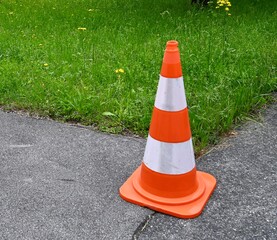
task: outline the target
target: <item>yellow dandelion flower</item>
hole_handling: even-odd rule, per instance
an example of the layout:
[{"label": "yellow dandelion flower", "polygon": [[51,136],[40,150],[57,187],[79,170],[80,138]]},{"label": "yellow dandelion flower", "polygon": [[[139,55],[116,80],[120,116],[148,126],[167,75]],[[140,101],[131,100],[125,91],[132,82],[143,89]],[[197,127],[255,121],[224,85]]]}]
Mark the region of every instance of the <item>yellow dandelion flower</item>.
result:
[{"label": "yellow dandelion flower", "polygon": [[225,11],[229,11],[229,8],[227,7],[226,6]]},{"label": "yellow dandelion flower", "polygon": [[118,73],[124,73],[125,72],[124,69],[120,68],[121,69],[116,69],[115,72]]},{"label": "yellow dandelion flower", "polygon": [[79,27],[78,30],[82,31],[86,31],[87,29],[84,27]]},{"label": "yellow dandelion flower", "polygon": [[44,67],[48,67],[50,65],[46,63],[43,64]]}]

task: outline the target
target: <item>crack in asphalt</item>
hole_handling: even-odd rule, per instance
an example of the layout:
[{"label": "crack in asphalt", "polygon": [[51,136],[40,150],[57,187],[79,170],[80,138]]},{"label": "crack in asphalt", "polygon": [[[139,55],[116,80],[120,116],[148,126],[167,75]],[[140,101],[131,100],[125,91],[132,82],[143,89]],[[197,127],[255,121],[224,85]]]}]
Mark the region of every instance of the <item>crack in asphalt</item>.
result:
[{"label": "crack in asphalt", "polygon": [[150,221],[154,216],[157,213],[155,212],[151,214],[145,217],[147,218],[143,219],[145,220],[141,222],[135,231],[132,237],[132,240],[138,240],[138,239],[140,235],[145,229]]}]

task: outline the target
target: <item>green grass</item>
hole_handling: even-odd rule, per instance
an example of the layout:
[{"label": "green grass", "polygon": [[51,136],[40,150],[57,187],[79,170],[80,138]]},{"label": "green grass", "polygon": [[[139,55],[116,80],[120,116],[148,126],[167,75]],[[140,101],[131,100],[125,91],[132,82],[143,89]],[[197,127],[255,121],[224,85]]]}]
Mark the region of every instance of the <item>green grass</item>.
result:
[{"label": "green grass", "polygon": [[[233,123],[239,121],[252,111],[269,101],[269,93],[277,90],[276,79],[276,24],[277,20],[276,1],[256,1],[248,0],[234,1],[230,10],[232,16],[227,16],[224,9],[215,9],[215,6],[205,9],[190,6],[190,1],[182,0],[110,0],[102,1],[90,0],[60,1],[48,0],[8,0],[0,2],[0,104],[6,109],[22,109],[61,120],[79,122],[84,124],[97,126],[100,130],[121,133],[128,131],[145,136],[147,135],[158,82],[161,63],[166,42],[172,39],[178,40],[181,54],[187,99],[190,109],[190,117],[196,151],[216,142],[221,134],[229,130]],[[119,68],[124,69],[125,73],[114,73]],[[81,26],[87,30],[78,30]]]}]

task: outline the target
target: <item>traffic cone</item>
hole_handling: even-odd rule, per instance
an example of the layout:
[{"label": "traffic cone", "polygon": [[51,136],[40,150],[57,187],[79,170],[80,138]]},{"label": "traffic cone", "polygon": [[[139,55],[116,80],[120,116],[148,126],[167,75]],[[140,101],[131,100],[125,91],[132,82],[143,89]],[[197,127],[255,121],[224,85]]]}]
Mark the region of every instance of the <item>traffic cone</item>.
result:
[{"label": "traffic cone", "polygon": [[216,184],[216,180],[212,175],[202,172],[196,170],[194,152],[192,143],[186,98],[184,88],[180,58],[177,41],[168,41],[166,46],[153,113],[143,161],[140,167],[136,170],[122,186],[119,191],[122,198],[129,202],[180,218],[192,218],[200,215],[205,205],[213,191]]}]

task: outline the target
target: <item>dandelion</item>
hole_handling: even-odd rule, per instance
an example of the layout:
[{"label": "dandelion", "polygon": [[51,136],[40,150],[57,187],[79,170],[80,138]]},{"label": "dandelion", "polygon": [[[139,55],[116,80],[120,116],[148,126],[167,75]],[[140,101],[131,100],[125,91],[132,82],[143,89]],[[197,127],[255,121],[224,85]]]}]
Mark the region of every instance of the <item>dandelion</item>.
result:
[{"label": "dandelion", "polygon": [[115,72],[116,73],[124,73],[125,72],[121,67],[120,69],[116,69]]},{"label": "dandelion", "polygon": [[46,63],[43,64],[44,67],[48,67],[50,65]]},{"label": "dandelion", "polygon": [[225,10],[226,13],[227,11],[227,15],[231,16],[228,14],[228,12],[230,11],[231,3],[231,2],[227,0],[218,0],[216,5],[215,8],[218,9],[221,7],[223,7]]},{"label": "dandelion", "polygon": [[78,30],[82,31],[86,31],[87,29],[84,27],[79,27]]}]

